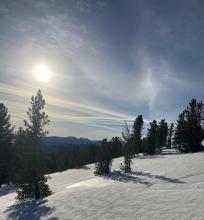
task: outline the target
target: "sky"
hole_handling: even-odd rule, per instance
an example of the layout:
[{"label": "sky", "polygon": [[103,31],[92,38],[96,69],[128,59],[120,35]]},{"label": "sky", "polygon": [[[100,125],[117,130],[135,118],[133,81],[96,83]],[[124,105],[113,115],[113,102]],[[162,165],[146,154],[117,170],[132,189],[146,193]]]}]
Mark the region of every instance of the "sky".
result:
[{"label": "sky", "polygon": [[[198,101],[203,100],[204,71],[204,1],[200,0],[93,0],[0,0],[0,101],[6,105],[11,115],[11,119],[16,128],[23,125],[23,120],[27,118],[26,111],[30,104],[30,97],[40,89],[46,101],[45,111],[49,116],[51,123],[48,128],[49,135],[85,137],[93,139],[110,138],[114,136],[120,136],[125,120],[131,125],[133,120],[142,113],[146,125],[153,119],[160,120],[164,118],[169,122],[175,122],[179,114],[188,104],[194,96]],[[35,69],[40,65],[44,65],[50,69],[51,76],[48,82],[42,82],[35,78]]]}]

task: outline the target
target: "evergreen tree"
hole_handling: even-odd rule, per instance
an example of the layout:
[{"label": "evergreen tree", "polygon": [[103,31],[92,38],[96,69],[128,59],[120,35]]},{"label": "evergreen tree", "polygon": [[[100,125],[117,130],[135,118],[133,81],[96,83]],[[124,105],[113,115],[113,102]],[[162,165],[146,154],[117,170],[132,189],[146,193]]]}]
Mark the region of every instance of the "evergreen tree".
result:
[{"label": "evergreen tree", "polygon": [[176,124],[175,134],[174,137],[174,141],[175,147],[178,147],[182,152],[182,148],[184,147],[185,144],[185,150],[189,151],[189,149],[187,149],[187,125],[185,119],[185,111],[184,111],[180,114],[179,114]]},{"label": "evergreen tree", "polygon": [[103,139],[101,144],[101,148],[97,156],[95,165],[95,169],[94,174],[97,175],[109,174],[110,173],[110,169],[112,161],[111,151],[109,143],[108,144],[107,139]]},{"label": "evergreen tree", "polygon": [[181,151],[190,152],[194,152],[201,151],[203,148],[201,144],[204,138],[203,124],[204,118],[204,114],[203,109],[204,111],[203,103],[201,102],[197,102],[196,99],[192,99],[188,106],[179,116],[176,127],[174,140],[177,147],[179,147]]},{"label": "evergreen tree", "polygon": [[112,158],[116,158],[121,156],[122,154],[122,140],[118,137],[113,137],[109,142],[109,146],[110,144]]},{"label": "evergreen tree", "polygon": [[187,126],[188,139],[188,143],[191,152],[197,152],[202,150],[203,148],[201,144],[204,138],[203,127],[204,118],[203,110],[204,110],[202,102],[197,102],[196,99],[192,99],[185,111]]},{"label": "evergreen tree", "polygon": [[142,152],[145,154],[149,154],[149,144],[148,137],[143,137],[142,140],[141,144],[142,148]]},{"label": "evergreen tree", "polygon": [[13,131],[14,127],[11,126],[10,118],[10,114],[8,114],[8,110],[3,103],[0,103],[0,188],[2,184],[9,183],[11,178],[11,167],[12,147]]},{"label": "evergreen tree", "polygon": [[135,144],[133,145],[135,145],[134,149],[134,153],[138,153],[142,151],[141,145],[142,139],[142,131],[144,123],[142,115],[139,115],[135,120],[133,126],[133,137]]},{"label": "evergreen tree", "polygon": [[156,146],[159,150],[160,152],[162,147],[166,147],[167,142],[168,130],[168,125],[166,121],[165,123],[165,119],[163,119],[158,123],[157,136]]},{"label": "evergreen tree", "polygon": [[16,137],[17,159],[18,163],[16,175],[15,179],[15,183],[17,188],[17,199],[22,200],[34,198],[39,199],[51,194],[51,192],[47,184],[46,185],[47,180],[45,176],[44,177],[45,170],[43,166],[43,161],[41,145],[42,139],[47,135],[48,131],[44,130],[44,127],[50,122],[47,115],[43,111],[45,104],[45,100],[44,100],[40,90],[39,89],[36,96],[31,98],[31,108],[29,108],[27,113],[29,121],[25,120],[24,123],[26,128],[24,131],[21,127]]},{"label": "evergreen tree", "polygon": [[120,169],[124,171],[125,172],[129,172],[131,171],[132,157],[133,159],[134,149],[134,142],[133,135],[130,133],[127,123],[125,123],[124,130],[122,133],[122,135],[124,142],[124,164],[121,163],[120,165]]},{"label": "evergreen tree", "polygon": [[124,152],[124,164],[121,163],[120,165],[120,169],[124,171],[126,173],[131,172],[131,167],[133,155],[132,146],[133,142],[132,144],[132,139],[130,139],[125,143]]},{"label": "evergreen tree", "polygon": [[169,150],[172,146],[172,138],[174,130],[174,125],[175,124],[171,123],[168,131],[167,145],[167,147]]},{"label": "evergreen tree", "polygon": [[148,143],[148,154],[152,155],[155,154],[156,143],[157,141],[158,127],[157,122],[156,120],[152,120],[154,121],[150,122],[150,129],[149,127],[147,135]]}]

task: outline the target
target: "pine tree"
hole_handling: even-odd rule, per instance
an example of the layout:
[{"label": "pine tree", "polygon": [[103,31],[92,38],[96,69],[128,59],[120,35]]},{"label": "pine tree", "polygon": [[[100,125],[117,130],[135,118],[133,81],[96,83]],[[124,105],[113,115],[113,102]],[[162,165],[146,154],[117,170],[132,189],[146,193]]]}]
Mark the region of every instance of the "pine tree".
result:
[{"label": "pine tree", "polygon": [[16,141],[17,155],[17,160],[19,165],[16,173],[15,182],[17,189],[17,199],[22,200],[34,198],[39,199],[51,194],[48,186],[46,183],[47,179],[44,175],[45,169],[44,171],[41,144],[43,138],[47,135],[48,131],[44,130],[44,127],[50,122],[47,115],[43,111],[45,104],[45,100],[44,100],[40,90],[39,89],[36,96],[31,98],[31,107],[29,108],[27,113],[29,121],[25,120],[24,119],[25,129],[24,131],[21,127],[17,135]]},{"label": "pine tree", "polygon": [[124,142],[124,164],[121,163],[120,165],[120,169],[127,173],[128,172],[132,171],[131,170],[132,159],[134,154],[134,143],[133,136],[130,132],[127,124],[125,121],[124,132],[123,130],[122,135]]},{"label": "pine tree", "polygon": [[149,154],[149,144],[148,137],[143,137],[142,140],[141,144],[142,146],[142,152],[145,154]]},{"label": "pine tree", "polygon": [[122,154],[122,140],[118,137],[112,137],[112,138],[109,142],[110,145],[112,158],[120,157]]},{"label": "pine tree", "polygon": [[149,127],[147,135],[148,143],[148,154],[152,155],[155,154],[156,143],[157,141],[158,127],[157,122],[156,120],[152,120],[154,121],[150,122],[150,129]]},{"label": "pine tree", "polygon": [[120,165],[120,169],[126,173],[131,172],[131,167],[133,155],[132,146],[132,139],[128,140],[125,144],[124,151],[124,164],[121,163]]},{"label": "pine tree", "polygon": [[196,99],[192,99],[187,108],[179,115],[176,126],[175,133],[174,142],[175,140],[175,145],[180,148],[181,151],[190,152],[194,152],[201,151],[203,148],[201,144],[204,138],[203,124],[204,118],[204,114],[203,109],[204,111],[203,103],[201,102],[197,102]]},{"label": "pine tree", "polygon": [[162,147],[166,147],[167,142],[168,130],[168,125],[166,121],[165,123],[165,119],[162,119],[158,124],[157,135],[156,146],[160,152]]},{"label": "pine tree", "polygon": [[175,124],[171,123],[168,131],[167,145],[167,147],[169,150],[172,146],[172,138],[174,131],[174,125]]},{"label": "pine tree", "polygon": [[97,175],[109,174],[110,173],[110,169],[112,164],[112,159],[110,146],[108,142],[107,143],[107,139],[103,139],[101,144],[101,148],[97,156],[95,165],[95,169],[94,174]]},{"label": "pine tree", "polygon": [[13,131],[14,127],[12,127],[10,120],[10,114],[8,114],[8,110],[3,103],[0,103],[0,188],[2,184],[9,183],[11,179],[11,172],[12,166],[11,168],[12,147]]},{"label": "pine tree", "polygon": [[185,111],[186,120],[187,124],[188,142],[189,147],[191,152],[197,152],[202,150],[202,146],[201,143],[203,140],[204,139],[203,126],[204,119],[203,118],[204,114],[203,113],[204,108],[203,107],[203,103],[201,102],[197,102],[196,99],[192,99]]},{"label": "pine tree", "polygon": [[135,144],[133,145],[135,145],[134,149],[134,153],[138,153],[142,151],[141,147],[142,137],[142,132],[144,123],[143,118],[143,117],[144,116],[140,115],[135,119],[133,126],[133,137]]},{"label": "pine tree", "polygon": [[185,111],[183,111],[180,115],[179,113],[178,119],[176,123],[176,127],[175,131],[174,140],[175,147],[177,147],[181,150],[179,151],[185,150],[183,149],[181,149],[185,147],[186,152],[187,151],[189,151],[187,144],[187,124],[185,120]]}]

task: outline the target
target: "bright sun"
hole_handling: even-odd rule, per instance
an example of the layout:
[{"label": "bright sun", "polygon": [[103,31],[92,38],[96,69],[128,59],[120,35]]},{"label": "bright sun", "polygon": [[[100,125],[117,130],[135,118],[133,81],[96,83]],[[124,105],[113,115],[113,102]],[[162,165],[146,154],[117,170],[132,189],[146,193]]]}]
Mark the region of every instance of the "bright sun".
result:
[{"label": "bright sun", "polygon": [[34,71],[36,79],[38,79],[40,81],[44,82],[48,82],[51,76],[51,72],[49,68],[45,65],[38,65],[35,69],[35,71]]}]

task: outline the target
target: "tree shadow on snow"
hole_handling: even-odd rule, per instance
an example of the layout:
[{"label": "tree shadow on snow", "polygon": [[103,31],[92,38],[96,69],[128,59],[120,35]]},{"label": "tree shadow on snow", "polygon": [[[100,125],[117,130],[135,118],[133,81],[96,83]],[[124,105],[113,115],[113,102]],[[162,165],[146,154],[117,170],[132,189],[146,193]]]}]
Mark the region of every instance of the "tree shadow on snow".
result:
[{"label": "tree shadow on snow", "polygon": [[114,171],[110,174],[103,177],[116,181],[124,182],[124,183],[128,182],[132,182],[138,184],[143,184],[147,186],[151,186],[152,185],[151,183],[140,178],[133,175],[132,176],[132,172],[125,174],[127,173],[123,173],[119,171]]},{"label": "tree shadow on snow", "polygon": [[165,182],[174,183],[185,184],[185,182],[181,181],[182,180],[167,177],[160,175],[154,175],[151,173],[144,172],[140,171],[136,172],[132,171],[129,173],[124,173],[120,171],[114,171],[110,174],[103,177],[116,181],[125,182],[132,182],[138,184],[143,184],[147,186],[151,186],[153,183],[149,182],[144,179],[140,178],[141,176],[145,178],[146,177],[154,179],[158,179]]},{"label": "tree shadow on snow", "polygon": [[[5,213],[9,213],[7,215],[7,219],[11,219],[30,220],[39,220],[41,217],[49,215],[55,210],[55,207],[48,207],[44,204],[48,201],[46,200],[38,200],[34,201],[31,201],[19,203],[13,205],[9,207],[8,208],[5,212]],[[55,220],[59,219],[55,217],[53,218],[47,218],[49,219]]]},{"label": "tree shadow on snow", "polygon": [[161,180],[166,182],[175,183],[185,184],[185,182],[181,181],[182,180],[167,177],[160,175],[155,175],[151,173],[139,171],[133,172],[135,171],[130,172],[134,175],[138,176],[142,176],[152,178]]}]

